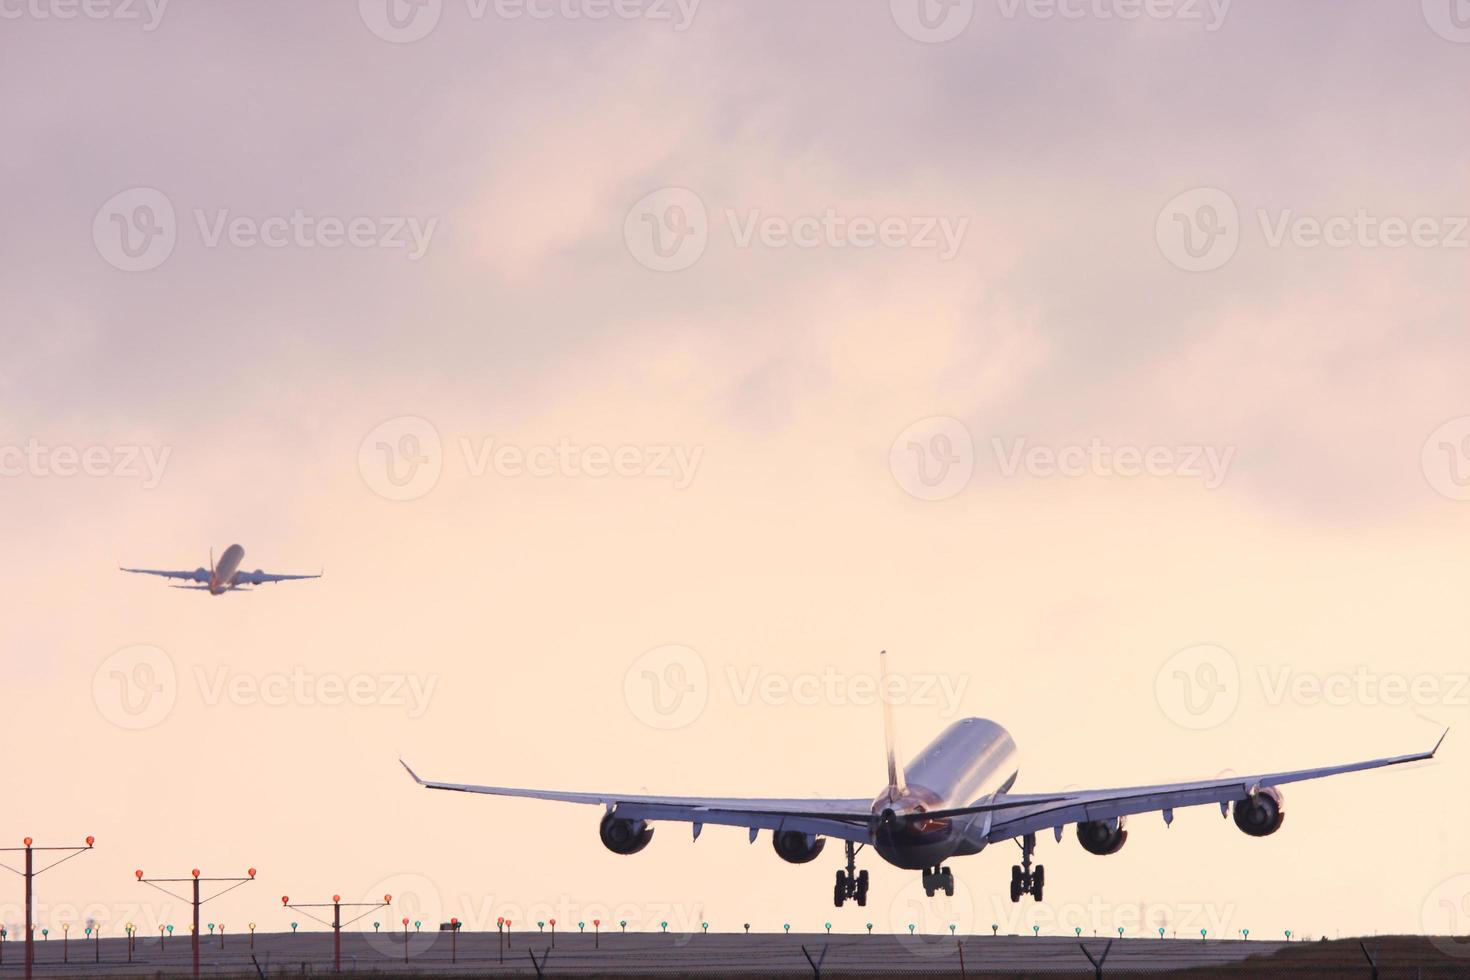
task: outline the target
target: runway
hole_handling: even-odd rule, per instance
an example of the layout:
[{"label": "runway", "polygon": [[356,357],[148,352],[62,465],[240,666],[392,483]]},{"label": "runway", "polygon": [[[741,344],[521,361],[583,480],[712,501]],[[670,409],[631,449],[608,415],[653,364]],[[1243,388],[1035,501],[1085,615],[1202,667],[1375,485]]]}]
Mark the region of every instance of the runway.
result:
[{"label": "runway", "polygon": [[[1091,975],[1091,968],[1076,938],[1009,936],[938,937],[881,935],[721,934],[557,934],[553,949],[550,933],[512,932],[506,945],[494,933],[461,933],[453,943],[448,933],[411,934],[406,957],[403,934],[342,933],[342,969],[347,972],[536,976],[532,953],[548,976],[814,976],[806,954],[819,961],[823,975],[962,975],[977,975],[1001,970]],[[92,943],[72,939],[65,952],[57,939],[36,943],[36,977],[187,976],[192,971],[189,936],[174,935],[162,947],[156,936],[138,940],[129,963],[126,939],[111,938]],[[251,955],[268,976],[331,973],[334,940],[329,932],[255,934],[253,951],[248,934],[201,937],[201,973],[212,976],[258,976]],[[1128,939],[1113,942],[1107,971],[1162,971],[1236,963],[1250,956],[1267,955],[1285,945],[1279,942]],[[22,976],[23,944],[5,942],[0,977]],[[1106,938],[1081,940],[1096,955],[1102,954]]]}]

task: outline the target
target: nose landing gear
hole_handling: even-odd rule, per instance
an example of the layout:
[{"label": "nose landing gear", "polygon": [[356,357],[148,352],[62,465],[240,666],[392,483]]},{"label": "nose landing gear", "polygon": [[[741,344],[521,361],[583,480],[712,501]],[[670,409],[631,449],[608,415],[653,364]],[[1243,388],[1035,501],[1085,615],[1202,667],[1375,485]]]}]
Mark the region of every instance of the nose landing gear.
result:
[{"label": "nose landing gear", "polygon": [[855,866],[856,846],[850,841],[845,843],[846,854],[846,870],[837,870],[834,889],[834,906],[840,909],[848,899],[854,899],[860,908],[866,906],[869,883],[869,873],[865,870],[858,872]]},{"label": "nose landing gear", "polygon": [[1013,865],[1012,870],[1010,892],[1011,902],[1018,903],[1023,895],[1030,895],[1039,903],[1043,898],[1045,874],[1043,865],[1036,865],[1032,871],[1032,856],[1035,850],[1036,838],[1034,833],[1026,834],[1019,845],[1023,853],[1021,865]]},{"label": "nose landing gear", "polygon": [[952,897],[954,893],[954,879],[951,871],[948,867],[937,866],[933,868],[924,870],[922,880],[927,897],[933,897],[937,891],[942,890],[946,896]]}]

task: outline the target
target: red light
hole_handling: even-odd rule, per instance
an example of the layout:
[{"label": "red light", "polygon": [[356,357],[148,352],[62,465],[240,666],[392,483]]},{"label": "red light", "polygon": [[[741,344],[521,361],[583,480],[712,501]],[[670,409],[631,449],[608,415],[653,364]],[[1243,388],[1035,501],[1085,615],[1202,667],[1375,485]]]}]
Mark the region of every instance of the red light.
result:
[{"label": "red light", "polygon": [[137,879],[141,881],[143,877],[144,873],[141,869],[135,871],[135,875]]},{"label": "red light", "polygon": [[410,920],[406,917],[402,919],[402,924],[406,927],[409,923]]},{"label": "red light", "polygon": [[505,925],[508,927],[512,925],[512,920],[506,918]]},{"label": "red light", "polygon": [[450,921],[451,925],[458,925],[458,918],[452,917]]},{"label": "red light", "polygon": [[594,926],[600,926],[600,919],[594,919],[593,922],[594,922]]},{"label": "red light", "polygon": [[281,899],[283,906],[289,904],[289,897],[284,895],[283,895]]},{"label": "red light", "polygon": [[192,869],[192,873],[193,877],[197,878],[201,875],[199,869],[195,868],[196,869]]},{"label": "red light", "polygon": [[252,880],[256,875],[258,870],[252,867],[248,869],[248,875]]},{"label": "red light", "polygon": [[333,900],[334,903],[340,903],[341,899],[340,895],[335,895],[334,893]]},{"label": "red light", "polygon": [[89,836],[85,839],[88,847],[92,847],[94,845],[95,839],[93,836]]},{"label": "red light", "polygon": [[556,919],[554,918],[550,918],[552,919],[549,919],[550,924],[554,927],[556,923]]},{"label": "red light", "polygon": [[384,904],[391,904],[391,894],[384,894]]},{"label": "red light", "polygon": [[505,921],[504,917],[497,917],[497,925],[504,925]]},{"label": "red light", "polygon": [[32,845],[33,841],[32,837],[25,837],[23,843],[28,848]]}]

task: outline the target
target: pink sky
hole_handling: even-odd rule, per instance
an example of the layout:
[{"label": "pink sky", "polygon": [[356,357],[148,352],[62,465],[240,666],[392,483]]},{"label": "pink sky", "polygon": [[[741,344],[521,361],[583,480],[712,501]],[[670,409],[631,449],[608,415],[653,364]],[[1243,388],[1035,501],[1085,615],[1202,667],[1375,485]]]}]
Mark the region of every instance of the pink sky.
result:
[{"label": "pink sky", "polygon": [[[132,870],[262,875],[218,905],[216,921],[286,928],[278,895],[408,895],[425,916],[630,919],[630,927],[906,927],[1173,928],[1259,934],[1470,929],[1466,567],[1470,480],[1466,87],[1470,36],[1435,3],[1179,4],[1168,17],[1111,18],[1125,3],[959,3],[942,42],[921,41],[908,3],[651,2],[596,21],[585,2],[522,8],[443,0],[395,35],[381,3],[144,6],[63,20],[57,0],[0,3],[0,171],[5,183],[0,437],[6,806],[0,841],[99,839],[97,851],[42,880],[42,922],[185,920],[132,883]],[[1289,787],[1282,833],[1250,840],[1208,808],[1134,820],[1128,848],[1107,861],[1043,839],[1047,903],[1011,906],[1005,893],[1009,848],[953,864],[963,889],[951,907],[925,904],[915,875],[878,865],[866,911],[826,903],[840,848],[797,868],[738,831],[667,825],[636,859],[603,850],[592,809],[417,792],[395,758],[434,778],[556,788],[763,796],[875,794],[883,782],[880,711],[860,694],[885,646],[914,696],[897,710],[904,748],[913,753],[958,714],[995,717],[1021,745],[1021,791],[1153,782],[1331,763],[1419,749],[1456,726],[1435,765]],[[117,564],[193,568],[237,540],[252,570],[327,572],[323,580],[214,599],[115,572]],[[674,663],[693,687],[667,716],[641,679]],[[18,925],[19,881],[0,890],[0,921]],[[1207,708],[1180,678],[1223,684]]]}]

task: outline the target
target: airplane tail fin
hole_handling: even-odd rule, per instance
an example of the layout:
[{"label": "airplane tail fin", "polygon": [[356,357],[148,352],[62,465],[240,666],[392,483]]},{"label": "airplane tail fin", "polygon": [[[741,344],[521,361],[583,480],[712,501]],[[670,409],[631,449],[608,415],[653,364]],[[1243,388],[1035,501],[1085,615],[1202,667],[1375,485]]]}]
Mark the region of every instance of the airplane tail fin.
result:
[{"label": "airplane tail fin", "polygon": [[209,567],[212,580],[216,570],[215,560],[212,545],[210,551],[210,558]]},{"label": "airplane tail fin", "polygon": [[902,766],[898,759],[891,698],[887,681],[887,666],[886,651],[880,651],[879,693],[883,708],[883,717],[887,763],[888,795],[890,802],[896,801],[898,797],[906,791],[905,779]]}]

